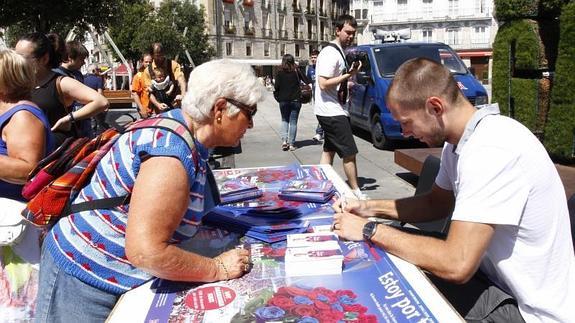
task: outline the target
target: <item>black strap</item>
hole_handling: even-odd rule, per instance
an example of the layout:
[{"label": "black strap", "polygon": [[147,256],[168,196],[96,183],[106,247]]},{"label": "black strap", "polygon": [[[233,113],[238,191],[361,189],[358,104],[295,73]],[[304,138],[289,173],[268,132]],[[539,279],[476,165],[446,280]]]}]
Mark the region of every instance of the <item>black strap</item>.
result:
[{"label": "black strap", "polygon": [[328,47],[332,47],[336,49],[340,54],[343,59],[345,65],[346,71],[344,71],[344,75],[349,69],[348,65],[344,54],[340,48],[340,47],[333,43],[329,43],[325,46]]},{"label": "black strap", "polygon": [[84,211],[100,209],[108,209],[119,206],[129,204],[131,197],[131,193],[128,193],[128,195],[109,198],[106,198],[88,201],[72,205],[68,204],[64,210],[63,214],[71,214],[80,212]]}]

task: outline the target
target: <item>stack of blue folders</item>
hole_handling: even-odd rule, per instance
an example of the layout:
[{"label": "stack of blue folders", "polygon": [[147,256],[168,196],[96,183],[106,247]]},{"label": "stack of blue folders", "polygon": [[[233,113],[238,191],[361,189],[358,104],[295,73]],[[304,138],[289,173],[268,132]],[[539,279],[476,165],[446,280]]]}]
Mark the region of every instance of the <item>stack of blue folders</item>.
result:
[{"label": "stack of blue folders", "polygon": [[237,179],[231,179],[225,181],[218,185],[218,188],[220,193],[221,203],[226,204],[253,199],[261,196],[263,191],[255,185],[243,180]]},{"label": "stack of blue folders", "polygon": [[325,203],[332,198],[336,191],[331,181],[327,180],[309,179],[298,179],[287,182],[281,189],[278,195],[281,199],[288,200],[321,203]]},{"label": "stack of blue folders", "polygon": [[309,225],[308,221],[297,219],[303,214],[298,208],[278,206],[272,203],[255,201],[256,202],[245,202],[232,205],[222,205],[215,208],[203,217],[203,223],[230,231],[239,233],[269,243],[285,240],[288,234],[301,233],[306,231]]}]

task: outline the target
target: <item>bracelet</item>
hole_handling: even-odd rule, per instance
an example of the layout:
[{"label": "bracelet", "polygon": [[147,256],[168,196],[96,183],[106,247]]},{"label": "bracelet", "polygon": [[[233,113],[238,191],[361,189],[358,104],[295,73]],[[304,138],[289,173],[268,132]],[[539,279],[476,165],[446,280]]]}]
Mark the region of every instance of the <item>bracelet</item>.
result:
[{"label": "bracelet", "polygon": [[226,279],[227,280],[229,280],[229,273],[226,267],[222,261],[218,257],[214,257],[216,258],[213,258],[216,263],[223,268],[225,273]]},{"label": "bracelet", "polygon": [[70,121],[71,123],[75,123],[76,120],[75,119],[73,115],[73,114],[72,110],[70,113],[69,111]]}]

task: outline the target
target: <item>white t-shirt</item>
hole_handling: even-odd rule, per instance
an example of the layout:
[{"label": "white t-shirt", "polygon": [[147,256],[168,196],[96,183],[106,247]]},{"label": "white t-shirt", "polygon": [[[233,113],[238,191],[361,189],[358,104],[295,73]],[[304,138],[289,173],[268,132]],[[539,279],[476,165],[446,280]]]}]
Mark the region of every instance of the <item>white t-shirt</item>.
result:
[{"label": "white t-shirt", "polygon": [[493,115],[493,105],[477,111],[469,122],[457,147],[447,143],[443,149],[440,170],[435,183],[445,189],[454,191],[456,202],[452,220],[495,224],[495,233],[482,260],[481,269],[492,281],[515,297],[525,322],[554,321],[566,322],[574,320],[575,292],[575,259],[568,212],[564,188],[556,169],[539,140],[524,126],[512,119],[498,115]]},{"label": "white t-shirt", "polygon": [[341,104],[339,103],[337,93],[339,85],[331,87],[325,90],[321,90],[319,86],[319,76],[330,78],[342,75],[346,67],[345,62],[341,54],[334,48],[330,46],[327,46],[323,48],[318,56],[316,64],[316,76],[315,87],[316,85],[314,112],[316,115],[329,117],[341,115],[348,116],[348,112],[344,110]]}]

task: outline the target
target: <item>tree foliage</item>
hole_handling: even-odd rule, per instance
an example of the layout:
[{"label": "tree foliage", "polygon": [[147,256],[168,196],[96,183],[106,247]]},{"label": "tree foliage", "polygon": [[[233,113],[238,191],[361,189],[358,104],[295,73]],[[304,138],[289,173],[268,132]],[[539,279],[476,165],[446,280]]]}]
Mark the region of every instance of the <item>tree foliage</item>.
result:
[{"label": "tree foliage", "polygon": [[[148,51],[152,43],[161,41],[168,56],[173,58],[179,55],[179,62],[187,63],[183,50],[188,49],[195,64],[199,64],[209,59],[213,54],[213,48],[209,46],[207,35],[204,28],[205,27],[204,12],[202,8],[198,8],[187,1],[168,0],[163,1],[159,9],[154,11],[146,0],[123,6],[121,10],[121,15],[114,25],[110,26],[110,34],[124,55],[134,60],[138,59],[144,53]],[[184,37],[184,31],[187,27],[186,35]]]},{"label": "tree foliage", "polygon": [[5,0],[0,7],[0,27],[7,27],[18,25],[29,32],[34,31],[47,32],[57,30],[65,30],[75,26],[82,31],[88,30],[88,26],[93,25],[97,30],[102,30],[116,19],[120,11],[120,7],[126,4],[132,3],[136,0],[44,0],[40,1],[36,0]]}]

